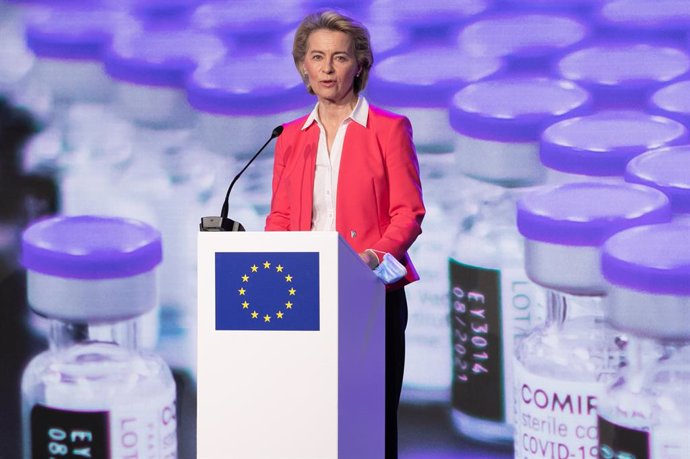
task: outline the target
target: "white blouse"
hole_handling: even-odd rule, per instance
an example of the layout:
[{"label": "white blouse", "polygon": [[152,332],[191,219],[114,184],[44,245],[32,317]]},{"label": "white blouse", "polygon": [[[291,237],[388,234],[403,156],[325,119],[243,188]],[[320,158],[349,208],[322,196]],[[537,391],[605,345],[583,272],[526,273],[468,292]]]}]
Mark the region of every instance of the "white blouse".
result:
[{"label": "white blouse", "polygon": [[349,124],[354,121],[366,127],[368,116],[369,105],[365,97],[359,97],[358,101],[351,114],[342,122],[337,130],[329,156],[326,134],[318,115],[318,102],[305,122],[301,129],[306,130],[312,123],[316,122],[320,130],[315,170],[311,231],[335,231],[336,213],[336,204],[338,177],[344,138]]}]

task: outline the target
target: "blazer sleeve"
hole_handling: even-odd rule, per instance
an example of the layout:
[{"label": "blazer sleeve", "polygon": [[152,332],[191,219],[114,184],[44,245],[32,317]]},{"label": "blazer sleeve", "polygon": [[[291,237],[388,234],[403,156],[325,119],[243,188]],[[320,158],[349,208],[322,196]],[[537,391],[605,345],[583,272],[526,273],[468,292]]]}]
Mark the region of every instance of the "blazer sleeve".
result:
[{"label": "blazer sleeve", "polygon": [[288,156],[283,137],[278,137],[275,148],[272,184],[272,195],[270,211],[266,219],[265,228],[266,231],[290,231],[290,204],[286,181],[284,179],[285,170]]},{"label": "blazer sleeve", "polygon": [[[382,252],[389,252],[398,259],[402,259],[405,254],[415,240],[422,231],[421,225],[425,212],[417,157],[412,138],[412,128],[408,119],[404,117],[396,118],[383,151],[386,173],[388,177],[389,191],[389,213],[390,223],[384,231],[381,238],[374,244],[373,249]],[[381,262],[382,254],[376,253]]]}]

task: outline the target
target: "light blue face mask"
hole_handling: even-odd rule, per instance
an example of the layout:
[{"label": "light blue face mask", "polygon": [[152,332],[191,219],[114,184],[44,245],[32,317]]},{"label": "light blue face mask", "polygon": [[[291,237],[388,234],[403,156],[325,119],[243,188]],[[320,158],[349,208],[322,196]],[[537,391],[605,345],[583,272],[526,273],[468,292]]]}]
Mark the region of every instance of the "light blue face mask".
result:
[{"label": "light blue face mask", "polygon": [[406,268],[394,257],[389,253],[385,253],[383,256],[383,260],[373,271],[376,276],[386,285],[395,283],[404,277],[407,273]]}]

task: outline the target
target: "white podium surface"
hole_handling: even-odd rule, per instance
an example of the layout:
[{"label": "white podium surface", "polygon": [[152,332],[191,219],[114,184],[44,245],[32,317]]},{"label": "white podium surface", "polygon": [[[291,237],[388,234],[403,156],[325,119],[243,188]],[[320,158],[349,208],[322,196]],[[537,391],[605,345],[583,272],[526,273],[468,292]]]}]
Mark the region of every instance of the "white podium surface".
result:
[{"label": "white podium surface", "polygon": [[268,459],[383,458],[384,454],[385,299],[383,285],[336,232],[201,232],[198,239],[197,457],[201,459],[264,458]]}]

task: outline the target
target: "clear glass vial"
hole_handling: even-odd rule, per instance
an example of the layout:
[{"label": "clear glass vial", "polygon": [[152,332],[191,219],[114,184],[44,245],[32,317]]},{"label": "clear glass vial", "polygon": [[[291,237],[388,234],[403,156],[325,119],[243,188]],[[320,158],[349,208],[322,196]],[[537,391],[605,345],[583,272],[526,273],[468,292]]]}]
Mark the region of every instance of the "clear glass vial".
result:
[{"label": "clear glass vial", "polygon": [[581,182],[545,188],[525,196],[518,204],[517,223],[519,231],[525,238],[525,267],[529,278],[547,290],[547,315],[545,324],[536,328],[517,346],[514,359],[515,458],[543,459],[555,457],[597,459],[597,436],[596,403],[605,385],[622,363],[621,345],[625,339],[604,321],[604,300],[606,288],[599,266],[599,249],[608,236],[628,227],[670,221],[670,204],[663,193],[648,187],[623,183]]},{"label": "clear glass vial", "polygon": [[607,309],[607,319],[612,326],[629,336],[626,352],[626,363],[599,403],[599,448],[601,458],[678,459],[690,457],[690,334],[690,245],[690,223],[675,222],[634,228],[616,234],[604,244],[602,254],[602,273],[610,285]]},{"label": "clear glass vial", "polygon": [[147,317],[153,325],[160,317],[160,332],[156,348],[172,366],[194,373],[196,314],[196,229],[187,223],[202,215],[213,186],[215,172],[207,157],[198,149],[192,148],[189,140],[196,115],[186,100],[185,84],[192,72],[200,66],[209,65],[221,58],[226,51],[220,40],[213,36],[190,29],[186,21],[171,21],[161,28],[120,30],[108,48],[103,59],[105,71],[115,82],[114,111],[131,124],[133,132],[129,140],[132,158],[131,163],[111,186],[119,191],[108,200],[107,214],[139,219],[155,226],[163,235],[164,260],[160,268],[161,289],[159,310]]},{"label": "clear glass vial", "polygon": [[27,299],[34,311],[50,320],[49,349],[32,359],[23,373],[21,388],[23,423],[24,457],[123,457],[177,458],[175,386],[170,370],[164,361],[156,355],[138,349],[137,317],[153,309],[157,302],[156,266],[160,264],[162,251],[160,233],[148,225],[130,220],[101,217],[81,216],[77,217],[56,217],[38,222],[24,231],[22,241],[22,262],[27,270]]},{"label": "clear glass vial", "polygon": [[453,153],[430,153],[418,152],[421,179],[424,184],[425,214],[424,233],[417,238],[409,253],[415,261],[416,268],[425,281],[414,283],[406,287],[409,319],[406,332],[405,370],[401,402],[414,404],[449,403],[451,375],[451,343],[448,338],[450,327],[450,312],[448,306],[449,281],[447,273],[447,262],[453,242],[453,232],[449,230],[448,223],[454,221],[456,194],[447,192],[453,185]]},{"label": "clear glass vial", "polygon": [[382,60],[373,67],[367,89],[367,97],[375,104],[406,116],[410,119],[414,129],[414,142],[418,152],[453,152],[454,134],[448,119],[448,106],[453,94],[468,84],[499,74],[504,66],[502,59],[495,57],[480,57],[458,50],[456,45],[428,44],[424,46],[416,46]]},{"label": "clear glass vial", "polygon": [[[296,72],[293,60],[286,55],[264,54],[250,56],[242,55],[221,61],[212,66],[198,69],[188,79],[186,87],[187,99],[196,112],[198,120],[195,131],[195,140],[213,163],[217,174],[216,193],[207,201],[212,207],[211,212],[217,213],[216,206],[223,202],[227,187],[232,179],[269,137],[273,129],[287,120],[295,119],[309,112],[314,101]],[[231,206],[233,218],[241,222],[248,231],[261,231],[268,212],[267,205],[270,201],[273,143],[258,158],[258,164],[249,169],[233,191]],[[274,70],[270,73],[264,72],[268,67]]]},{"label": "clear glass vial", "polygon": [[[457,231],[449,259],[452,353],[452,418],[457,431],[470,438],[491,443],[510,444],[513,438],[512,415],[512,357],[515,343],[543,318],[543,302],[535,285],[527,278],[524,269],[522,240],[515,225],[515,203],[520,195],[545,181],[546,171],[539,159],[539,137],[544,127],[568,116],[575,116],[588,108],[589,94],[570,82],[539,77],[510,77],[481,81],[467,86],[455,95],[450,110],[450,122],[456,132],[455,162],[459,173],[453,182],[458,204]],[[481,303],[482,321],[473,321],[472,306]]]}]

